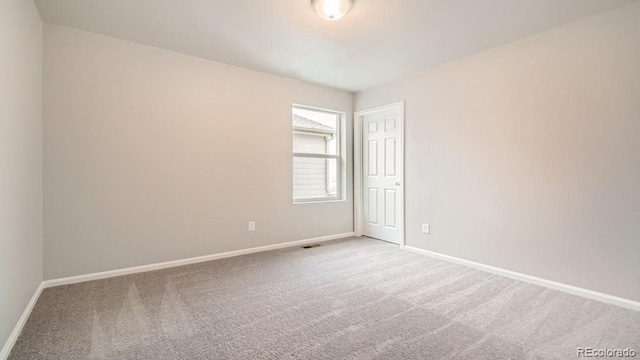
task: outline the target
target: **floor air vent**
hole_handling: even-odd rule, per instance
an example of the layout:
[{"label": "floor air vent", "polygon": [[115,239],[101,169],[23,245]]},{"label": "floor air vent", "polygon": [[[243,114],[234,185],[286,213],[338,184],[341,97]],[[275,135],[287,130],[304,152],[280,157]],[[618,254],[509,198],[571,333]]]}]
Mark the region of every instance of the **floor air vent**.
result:
[{"label": "floor air vent", "polygon": [[307,245],[302,247],[302,248],[307,249],[313,248],[321,246],[320,244],[310,244],[312,245]]}]

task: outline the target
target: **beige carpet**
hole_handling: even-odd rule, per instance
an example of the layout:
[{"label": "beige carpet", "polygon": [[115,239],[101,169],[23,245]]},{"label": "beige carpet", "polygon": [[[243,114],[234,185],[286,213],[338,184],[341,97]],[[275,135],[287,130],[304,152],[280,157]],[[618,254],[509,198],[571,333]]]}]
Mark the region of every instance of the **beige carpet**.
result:
[{"label": "beige carpet", "polygon": [[576,359],[576,347],[611,348],[632,348],[640,353],[640,313],[592,301],[404,251],[388,243],[362,238],[329,242],[313,249],[292,248],[152,272],[47,289],[43,292],[9,359],[407,359]]}]

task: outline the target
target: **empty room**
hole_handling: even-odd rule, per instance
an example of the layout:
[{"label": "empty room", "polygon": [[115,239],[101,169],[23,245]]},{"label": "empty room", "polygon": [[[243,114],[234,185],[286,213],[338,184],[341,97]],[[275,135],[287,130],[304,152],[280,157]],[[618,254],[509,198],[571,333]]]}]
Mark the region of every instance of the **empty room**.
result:
[{"label": "empty room", "polygon": [[523,359],[640,358],[640,0],[0,0],[0,360],[241,359]]}]

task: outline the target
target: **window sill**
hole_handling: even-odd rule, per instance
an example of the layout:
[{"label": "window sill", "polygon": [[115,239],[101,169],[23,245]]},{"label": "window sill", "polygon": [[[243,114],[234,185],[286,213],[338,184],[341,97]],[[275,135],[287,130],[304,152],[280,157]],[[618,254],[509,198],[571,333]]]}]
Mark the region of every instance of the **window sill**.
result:
[{"label": "window sill", "polygon": [[315,200],[316,199],[312,200],[294,200],[293,203],[295,205],[313,204],[332,203],[342,202],[346,202],[346,199],[337,199],[319,200],[321,199]]}]

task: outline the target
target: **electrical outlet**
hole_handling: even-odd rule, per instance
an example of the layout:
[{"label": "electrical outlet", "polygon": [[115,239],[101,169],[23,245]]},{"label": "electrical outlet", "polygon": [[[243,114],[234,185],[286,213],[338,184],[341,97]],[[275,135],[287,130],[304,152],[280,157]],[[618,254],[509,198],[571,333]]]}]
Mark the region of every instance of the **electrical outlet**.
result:
[{"label": "electrical outlet", "polygon": [[424,224],[423,222],[422,227],[422,232],[426,234],[430,234],[430,225],[428,224]]},{"label": "electrical outlet", "polygon": [[250,221],[248,224],[248,231],[255,231],[256,229],[256,225],[255,221]]}]

